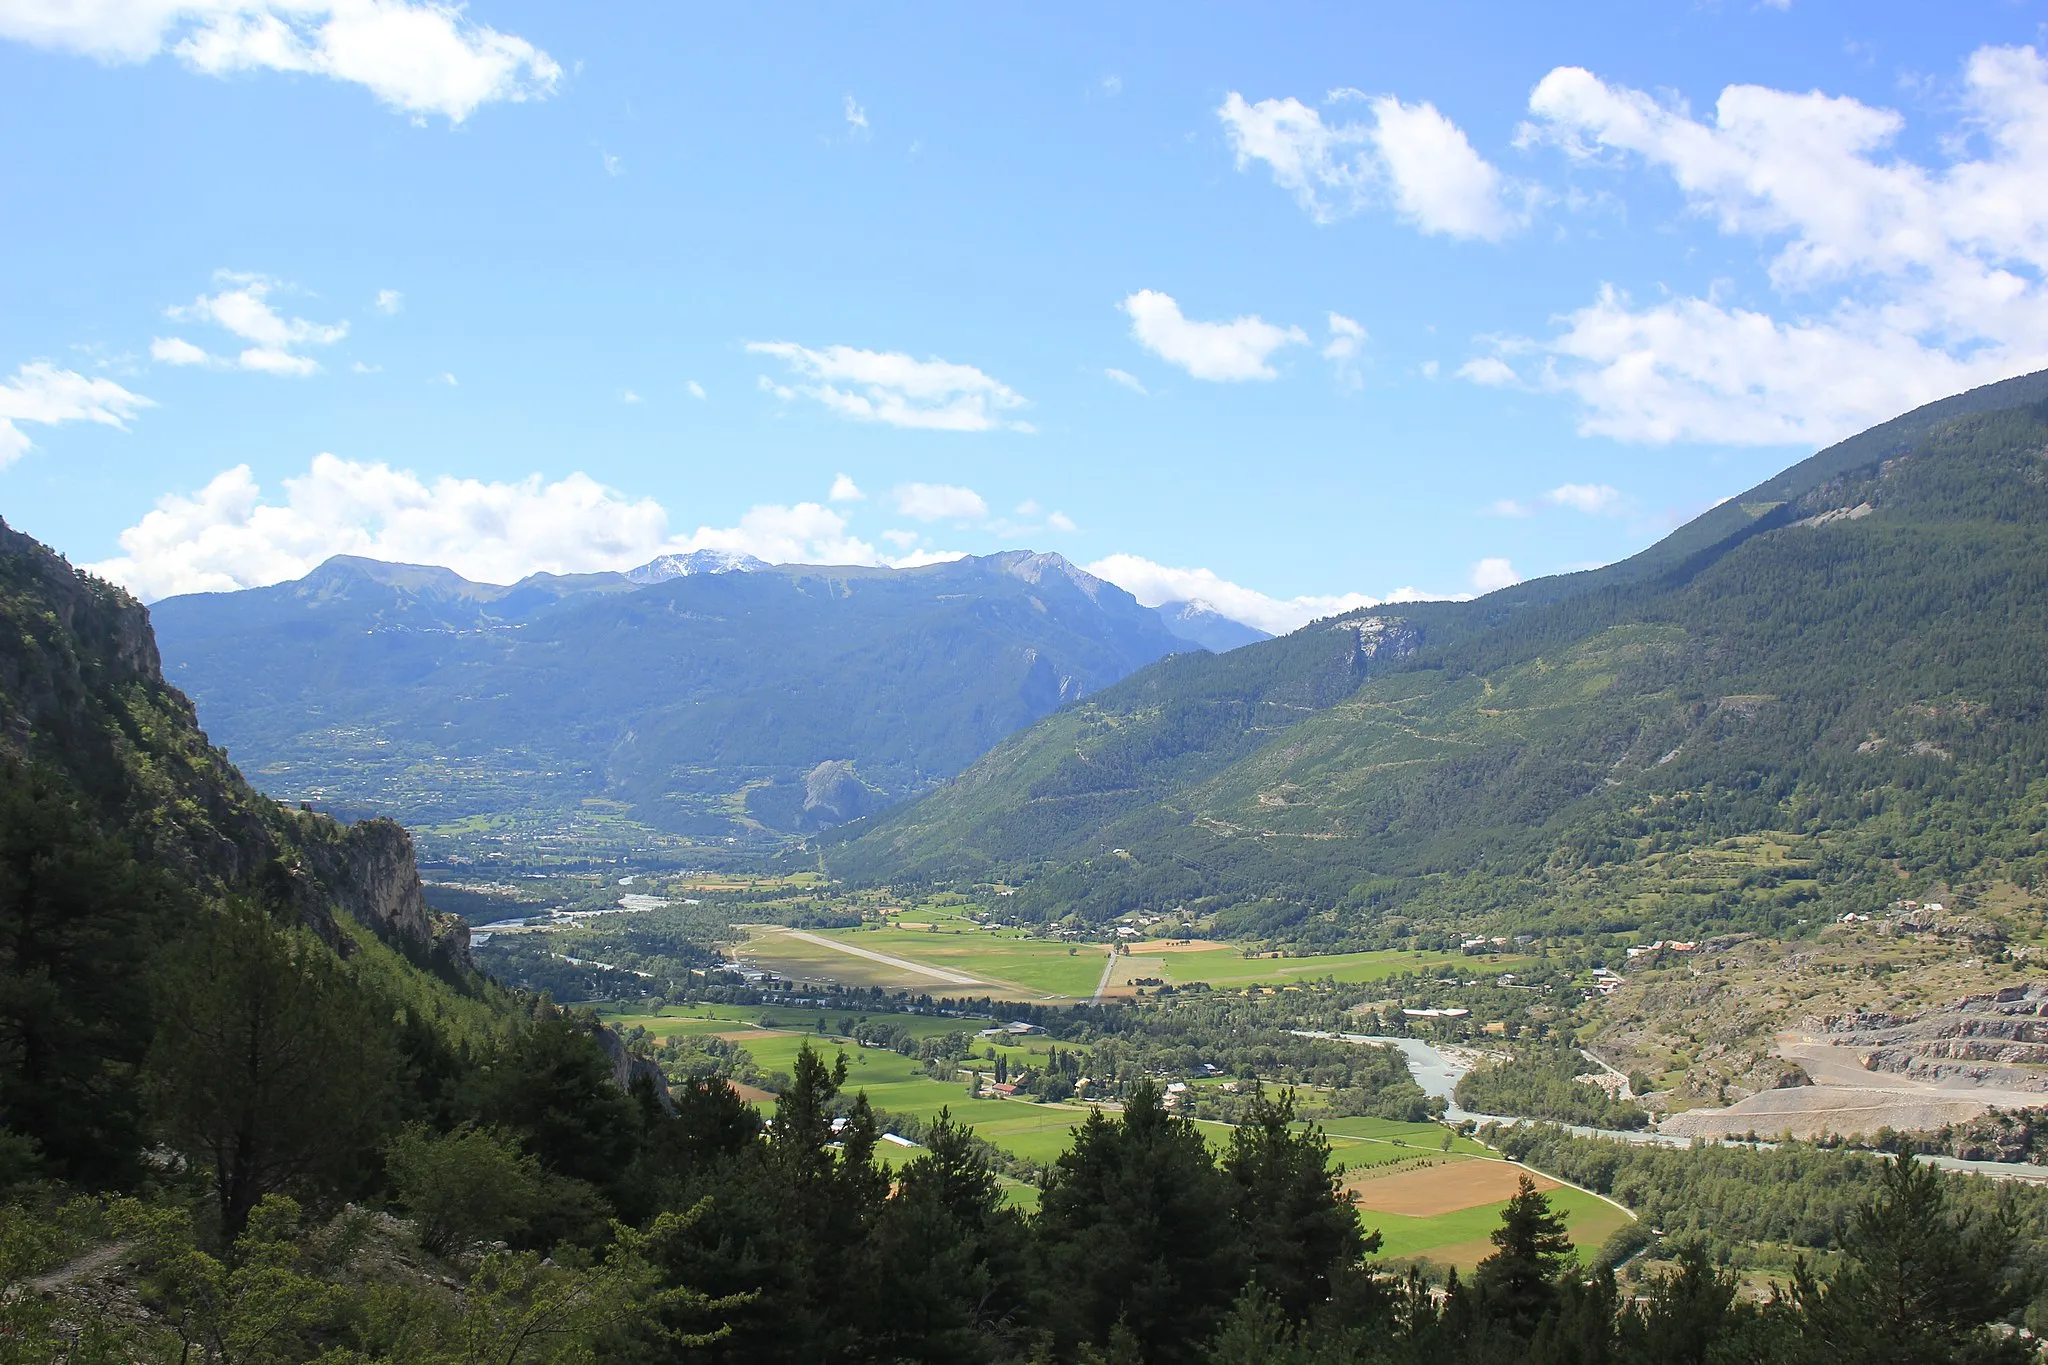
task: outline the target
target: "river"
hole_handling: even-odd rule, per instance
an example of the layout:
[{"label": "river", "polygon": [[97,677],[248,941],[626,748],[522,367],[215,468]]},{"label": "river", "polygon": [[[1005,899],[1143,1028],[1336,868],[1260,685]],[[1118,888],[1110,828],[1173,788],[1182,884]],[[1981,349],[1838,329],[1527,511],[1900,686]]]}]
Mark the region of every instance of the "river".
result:
[{"label": "river", "polygon": [[[1399,1049],[1407,1058],[1412,1076],[1426,1094],[1446,1100],[1444,1119],[1450,1123],[1498,1124],[1506,1128],[1537,1120],[1465,1111],[1455,1103],[1457,1083],[1470,1068],[1426,1041],[1416,1038],[1297,1030],[1300,1036],[1334,1039],[1352,1043],[1390,1046]],[[2048,1166],[1968,1160],[1944,1155],[1926,1155],[1920,1159],[1946,1170],[1983,1175],[1993,1179],[2048,1183]],[[1648,1130],[1608,1130],[1575,1125],[1558,1125],[1575,1136],[1678,1148],[1690,1147],[1696,1139]],[[1726,1140],[1724,1145],[1754,1146],[1761,1149],[1775,1147],[1775,1143]]]}]

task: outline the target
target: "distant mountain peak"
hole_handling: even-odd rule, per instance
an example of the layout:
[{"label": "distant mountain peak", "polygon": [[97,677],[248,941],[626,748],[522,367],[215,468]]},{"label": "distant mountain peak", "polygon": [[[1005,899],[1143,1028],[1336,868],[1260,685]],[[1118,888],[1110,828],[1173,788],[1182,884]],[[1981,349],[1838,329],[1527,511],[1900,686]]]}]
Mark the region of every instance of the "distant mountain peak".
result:
[{"label": "distant mountain peak", "polygon": [[1093,600],[1106,585],[1104,580],[1086,572],[1058,553],[1015,550],[1001,552],[985,557],[985,561],[1005,573],[1029,583],[1038,584],[1050,578],[1066,580]]},{"label": "distant mountain peak", "polygon": [[316,588],[340,588],[352,583],[368,582],[414,594],[426,594],[459,599],[487,599],[502,590],[493,585],[476,583],[447,567],[393,562],[352,555],[336,555],[326,559],[298,582]]},{"label": "distant mountain peak", "polygon": [[1179,638],[1215,653],[1222,653],[1241,646],[1272,638],[1269,633],[1229,616],[1207,601],[1199,599],[1161,603],[1155,610],[1167,629]]},{"label": "distant mountain peak", "polygon": [[745,553],[713,549],[704,549],[680,555],[670,554],[660,556],[626,574],[628,581],[645,586],[694,575],[757,572],[772,567],[764,561]]}]

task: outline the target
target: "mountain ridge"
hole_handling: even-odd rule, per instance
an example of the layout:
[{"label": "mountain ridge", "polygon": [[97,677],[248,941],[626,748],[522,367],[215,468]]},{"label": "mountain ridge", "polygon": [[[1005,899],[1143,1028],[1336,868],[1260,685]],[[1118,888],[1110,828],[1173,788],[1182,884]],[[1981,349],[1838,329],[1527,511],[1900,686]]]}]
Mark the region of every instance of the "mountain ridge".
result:
[{"label": "mountain ridge", "polygon": [[[2048,728],[2026,699],[2047,690],[2048,629],[2040,605],[2048,535],[2048,373],[1944,400],[1817,453],[1615,567],[1509,589],[1471,602],[1380,606],[1314,624],[1279,640],[1156,664],[1013,737],[925,800],[837,830],[822,851],[828,869],[854,879],[1011,880],[1020,913],[1103,915],[1189,903],[1327,942],[1373,935],[1417,915],[1441,924],[1554,913],[1560,922],[1668,923],[1684,937],[1706,920],[1784,927],[1800,897],[1860,910],[1886,890],[1866,872],[1872,849],[1889,848],[1910,882],[1975,871],[2011,880],[2035,875],[2024,823],[2048,796]],[[1685,891],[1659,842],[1706,856],[1721,838],[1786,836],[1826,874],[1772,873],[1733,891]],[[1305,675],[1320,639],[1356,641],[1356,684],[1318,700],[1267,706],[1264,693]]]},{"label": "mountain ridge", "polygon": [[623,575],[531,576],[511,585],[474,585],[445,570],[331,559],[301,579],[245,592],[165,598],[152,609],[172,675],[191,692],[211,724],[268,786],[294,798],[388,809],[429,828],[480,816],[614,825],[621,840],[639,828],[710,846],[747,847],[815,831],[851,809],[874,810],[956,772],[1003,735],[1188,643],[1126,592],[1053,555],[1020,550],[911,568],[786,565],[681,573],[641,585]]}]

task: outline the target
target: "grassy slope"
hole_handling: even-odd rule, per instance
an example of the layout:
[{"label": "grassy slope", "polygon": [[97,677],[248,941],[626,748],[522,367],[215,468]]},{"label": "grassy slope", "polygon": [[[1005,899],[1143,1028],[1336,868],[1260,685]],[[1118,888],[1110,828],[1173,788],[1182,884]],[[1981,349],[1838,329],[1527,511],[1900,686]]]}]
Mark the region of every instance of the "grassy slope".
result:
[{"label": "grassy slope", "polygon": [[[2048,783],[2048,731],[2038,708],[2048,650],[2048,412],[2018,408],[1847,444],[1711,517],[1747,521],[1693,554],[1706,531],[1687,527],[1633,568],[1519,596],[1415,611],[1422,647],[1394,661],[1376,660],[1364,685],[1252,744],[1246,730],[1201,729],[1205,664],[1148,671],[1004,746],[960,781],[827,857],[849,875],[956,871],[1035,876],[1016,904],[1046,914],[1077,906],[1097,915],[1198,899],[1213,908],[1273,895],[1328,912],[1329,919],[1284,925],[1293,935],[1335,937],[1390,910],[1467,917],[1496,910],[1623,926],[1741,921],[1782,928],[1814,893],[1856,904],[1896,893],[1854,869],[1891,857],[1910,880],[2025,871]],[[1785,840],[1787,867],[1708,893],[1670,859],[1764,834]],[[1241,673],[1285,671],[1280,646],[1355,635],[1349,620],[1226,656]],[[1869,504],[1869,514],[1801,527],[1800,518]],[[1171,734],[1216,738],[1175,749]],[[1617,917],[1616,900],[1650,908]]]}]

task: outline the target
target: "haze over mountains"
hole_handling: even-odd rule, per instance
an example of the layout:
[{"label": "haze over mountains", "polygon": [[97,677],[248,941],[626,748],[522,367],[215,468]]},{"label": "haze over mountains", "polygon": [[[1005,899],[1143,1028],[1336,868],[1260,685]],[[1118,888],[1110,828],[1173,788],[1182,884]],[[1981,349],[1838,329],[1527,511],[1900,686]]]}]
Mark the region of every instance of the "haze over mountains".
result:
[{"label": "haze over mountains", "polygon": [[546,821],[608,816],[672,833],[737,843],[823,828],[921,792],[963,768],[998,739],[1168,653],[1255,639],[1257,632],[1185,603],[1173,621],[1057,556],[1018,551],[903,570],[766,564],[750,557],[707,551],[659,559],[628,574],[535,575],[507,587],[472,583],[447,570],[338,556],[298,581],[248,591],[164,599],[151,608],[171,679],[193,697],[211,734],[274,794],[389,812],[417,825],[512,815]]}]

